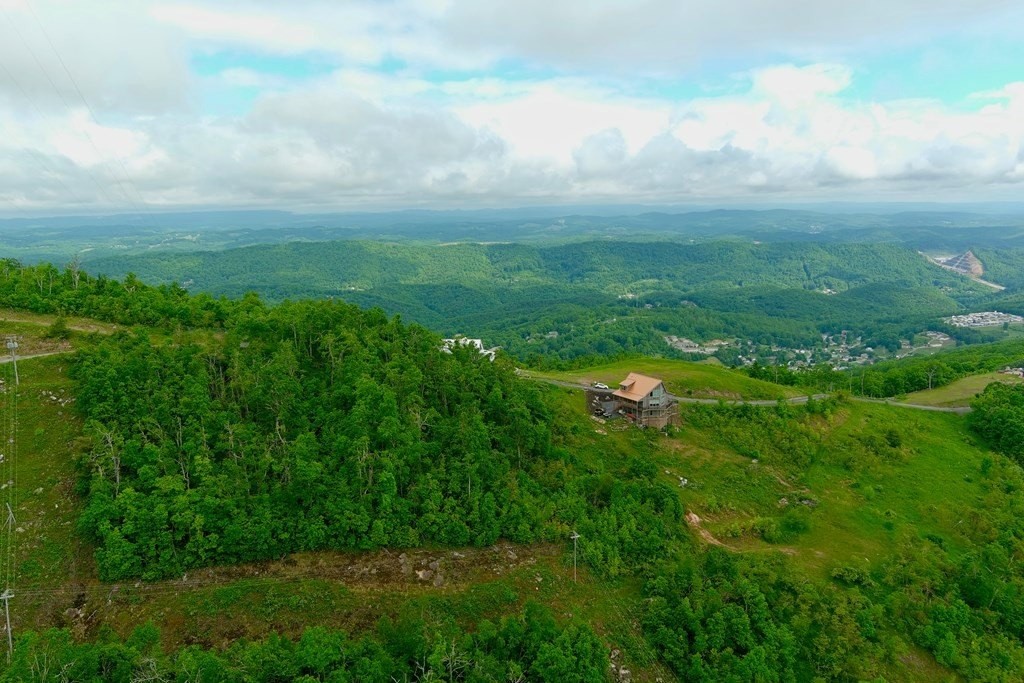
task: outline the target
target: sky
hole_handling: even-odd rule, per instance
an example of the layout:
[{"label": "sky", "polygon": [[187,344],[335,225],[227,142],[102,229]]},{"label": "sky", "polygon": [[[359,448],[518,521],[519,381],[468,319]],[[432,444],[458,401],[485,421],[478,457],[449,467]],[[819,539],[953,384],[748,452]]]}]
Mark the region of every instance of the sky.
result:
[{"label": "sky", "polygon": [[728,205],[829,201],[1020,201],[1024,196],[1024,3],[1019,0],[355,0],[197,0],[0,0],[0,215],[246,207],[302,210],[347,210],[619,203]]}]

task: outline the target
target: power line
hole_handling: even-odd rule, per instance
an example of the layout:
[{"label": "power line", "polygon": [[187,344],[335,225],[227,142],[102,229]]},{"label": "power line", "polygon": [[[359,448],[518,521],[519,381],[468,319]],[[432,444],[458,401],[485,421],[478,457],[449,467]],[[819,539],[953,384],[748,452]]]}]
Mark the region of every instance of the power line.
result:
[{"label": "power line", "polygon": [[[58,96],[73,121],[73,111],[65,98],[63,93],[53,80],[48,71],[40,61],[36,53],[25,39],[9,12],[3,8],[4,13],[16,36]],[[98,158],[102,159],[103,155],[99,148],[89,133],[87,129],[81,126],[80,131],[88,141],[96,153]],[[104,194],[109,202],[114,203],[109,195]],[[122,187],[122,191],[127,199],[131,201],[127,194]],[[119,183],[119,179],[115,178]]]},{"label": "power line", "polygon": [[[7,10],[0,6],[16,36],[58,96],[72,120],[74,120],[74,112],[63,92],[57,85]],[[107,166],[106,156],[114,156],[127,177],[127,171],[118,154],[105,155],[85,126],[77,126],[78,130],[89,143],[100,161],[100,166]],[[38,17],[33,13],[40,28],[83,101],[94,124],[99,125],[91,109],[70,73],[64,61],[50,39]],[[125,199],[140,217],[149,220],[151,227],[155,226],[151,218],[145,214],[128,191],[119,175],[115,171],[110,173],[111,178],[116,182]],[[84,170],[90,175],[100,194],[110,205],[116,206],[119,202],[110,195],[92,170],[86,166]],[[8,74],[18,85],[20,91],[31,103],[37,114],[43,115],[18,80],[5,68]],[[129,176],[128,183],[132,184]],[[136,189],[136,194],[141,198]]]},{"label": "power line", "polygon": [[[50,174],[72,198],[75,203],[82,203],[77,195],[64,181],[57,170],[51,167],[47,157],[37,150],[30,147],[25,147],[29,154],[38,164],[45,174]],[[7,67],[0,61],[0,68],[20,92],[30,106],[40,118],[45,118],[43,114],[34,101],[29,95],[21,83]],[[102,192],[102,188],[97,184],[98,189]]]},{"label": "power line", "polygon": [[[28,104],[40,119],[45,119],[46,117],[20,81],[1,61],[0,68],[6,73],[8,77],[15,85]],[[85,167],[84,170],[88,173],[100,194],[108,203],[112,204],[116,203],[105,190],[103,186],[89,168]],[[68,189],[69,193],[71,189],[64,185]]]},{"label": "power line", "polygon": [[4,459],[6,478],[4,486],[7,490],[7,542],[5,562],[5,586],[0,598],[4,604],[5,627],[8,644],[7,658],[9,662],[13,652],[13,637],[10,616],[10,601],[14,596],[16,568],[14,545],[16,520],[14,510],[17,506],[16,490],[17,486],[17,418],[18,378],[16,366],[16,351],[18,346],[16,337],[8,336],[7,348],[11,351],[14,383],[6,382],[4,388],[6,395],[6,400]]},{"label": "power line", "polygon": [[[30,1],[26,0],[26,5],[29,9],[47,43],[58,60],[64,72],[68,78],[80,100],[85,107],[92,121],[100,126],[99,120],[62,56],[53,41]],[[113,157],[118,163],[125,177],[140,203],[144,206],[145,201],[132,179],[124,163],[119,154],[114,153]]]}]

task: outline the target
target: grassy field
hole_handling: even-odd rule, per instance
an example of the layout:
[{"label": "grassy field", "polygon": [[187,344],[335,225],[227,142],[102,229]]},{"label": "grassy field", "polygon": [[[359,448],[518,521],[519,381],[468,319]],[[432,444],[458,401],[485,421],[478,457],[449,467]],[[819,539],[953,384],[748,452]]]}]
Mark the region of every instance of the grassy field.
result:
[{"label": "grassy field", "polygon": [[902,402],[914,404],[944,407],[956,407],[967,406],[976,395],[981,392],[992,382],[1017,383],[1024,381],[1017,377],[996,372],[990,372],[966,377],[945,386],[929,390],[923,390],[906,395]]},{"label": "grassy field", "polygon": [[[58,316],[47,314],[38,314],[25,311],[18,311],[10,309],[0,308],[0,330],[4,330],[13,324],[25,325],[31,334],[36,335],[40,334],[44,328],[50,325],[56,320]],[[114,324],[105,323],[91,319],[72,316],[65,318],[67,324],[70,329],[81,332],[87,332],[110,333],[117,330],[118,326]]]},{"label": "grassy field", "polygon": [[[989,483],[982,474],[986,460],[992,456],[966,433],[961,415],[900,409],[876,404],[848,403],[830,418],[816,418],[813,429],[820,440],[814,462],[806,468],[789,471],[755,460],[722,443],[717,433],[688,424],[689,407],[682,407],[683,426],[673,435],[618,428],[613,421],[602,425],[586,417],[583,391],[551,388],[564,408],[561,412],[569,430],[577,434],[574,446],[580,457],[611,471],[642,453],[652,456],[665,480],[676,488],[686,511],[700,517],[700,525],[690,529],[696,543],[717,542],[734,552],[780,554],[810,580],[828,582],[834,569],[847,566],[876,573],[895,557],[904,540],[921,537],[943,545],[954,558],[968,549],[963,523],[982,503]],[[956,680],[926,652],[910,647],[902,661],[886,673],[886,680]],[[803,510],[810,528],[781,542],[767,542],[755,530],[767,520],[779,523],[799,508],[801,499],[813,502]],[[848,455],[861,439],[896,433],[903,444],[890,456],[851,464]],[[685,487],[679,486],[681,476],[688,481]]]},{"label": "grassy field", "polygon": [[529,376],[534,377],[589,384],[600,381],[614,388],[632,371],[662,379],[670,392],[680,396],[733,399],[770,400],[800,395],[798,390],[751,378],[741,372],[723,367],[719,364],[648,358],[638,358],[579,370],[551,373],[528,371]]},{"label": "grassy field", "polygon": [[94,573],[91,552],[81,547],[72,527],[82,506],[75,492],[75,470],[74,465],[81,425],[74,411],[70,384],[66,377],[67,356],[52,356],[21,361],[19,365],[21,385],[15,390],[10,364],[3,365],[3,423],[5,427],[5,492],[17,518],[14,535],[0,538],[0,553],[11,558],[13,567],[5,578],[20,599],[17,621],[22,627],[43,625],[49,608],[72,596],[81,579]]},{"label": "grassy field", "polygon": [[[903,535],[938,535],[955,546],[960,538],[957,529],[964,508],[980,503],[981,490],[978,476],[985,453],[966,441],[959,416],[927,413],[895,414],[892,408],[862,404],[848,404],[837,418],[821,424],[822,453],[841,454],[848,438],[896,428],[906,444],[897,460],[875,462],[853,470],[837,464],[833,458],[823,457],[800,473],[781,472],[731,453],[714,453],[714,441],[706,434],[683,433],[693,451],[676,461],[698,485],[685,490],[686,504],[707,520],[707,528],[726,541],[750,518],[781,517],[801,499],[816,501],[810,516],[810,530],[787,541],[784,550],[813,575],[824,580],[835,566],[852,565],[870,569],[887,560]],[[737,538],[737,548],[779,548],[745,533]],[[949,500],[958,500],[956,508],[949,506]]]},{"label": "grassy field", "polygon": [[[583,392],[563,389],[565,406],[581,416],[575,429],[586,433],[577,446],[583,454],[597,448],[604,464],[612,468],[643,448],[651,451],[665,479],[677,487],[681,476],[689,481],[678,493],[686,508],[701,517],[702,526],[727,545],[743,551],[785,552],[817,578],[826,578],[833,567],[848,563],[876,563],[886,559],[903,534],[940,535],[956,548],[962,510],[980,502],[982,483],[979,473],[988,452],[974,444],[964,429],[961,415],[915,411],[872,404],[848,403],[833,417],[819,420],[814,428],[820,439],[816,460],[805,469],[790,472],[755,460],[723,444],[716,433],[687,424],[688,407],[682,407],[683,426],[672,436],[658,435],[653,450],[644,445],[650,437],[633,428],[621,431],[586,419]],[[743,529],[745,524],[757,519],[780,518],[803,499],[816,501],[810,516],[810,530],[781,545],[768,543]],[[894,431],[903,442],[897,456],[850,465],[845,455],[854,440]],[[955,509],[947,504],[951,500],[959,501]]]}]

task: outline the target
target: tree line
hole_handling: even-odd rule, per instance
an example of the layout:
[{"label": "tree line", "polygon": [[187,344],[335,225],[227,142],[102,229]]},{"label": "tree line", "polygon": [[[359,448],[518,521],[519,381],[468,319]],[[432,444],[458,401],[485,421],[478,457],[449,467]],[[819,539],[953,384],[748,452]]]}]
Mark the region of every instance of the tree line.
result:
[{"label": "tree line", "polygon": [[407,615],[382,619],[371,634],[355,638],[341,631],[320,627],[308,628],[296,641],[276,634],[262,641],[239,640],[221,652],[193,644],[169,653],[162,649],[160,631],[151,624],[138,627],[124,640],[108,630],[90,642],[76,643],[66,629],[21,634],[11,662],[0,674],[0,681],[106,681],[112,683],[133,683],[137,681],[220,681],[236,683],[312,683],[316,681],[383,683],[405,680],[482,682],[487,681],[513,681],[545,683],[604,683],[609,660],[607,648],[588,625],[578,623],[558,624],[549,609],[535,603],[527,603],[522,611],[493,622],[484,619],[472,632],[450,625],[432,633],[419,616]]}]

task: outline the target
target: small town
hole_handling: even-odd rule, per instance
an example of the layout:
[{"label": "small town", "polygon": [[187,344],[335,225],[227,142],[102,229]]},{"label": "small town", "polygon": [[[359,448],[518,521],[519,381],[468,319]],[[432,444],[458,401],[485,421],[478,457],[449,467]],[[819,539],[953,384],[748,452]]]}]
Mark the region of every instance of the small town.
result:
[{"label": "small town", "polygon": [[953,316],[943,319],[948,323],[954,326],[959,327],[975,328],[980,327],[992,327],[1007,324],[1019,324],[1024,323],[1024,317],[1012,314],[995,311],[989,311]]}]

